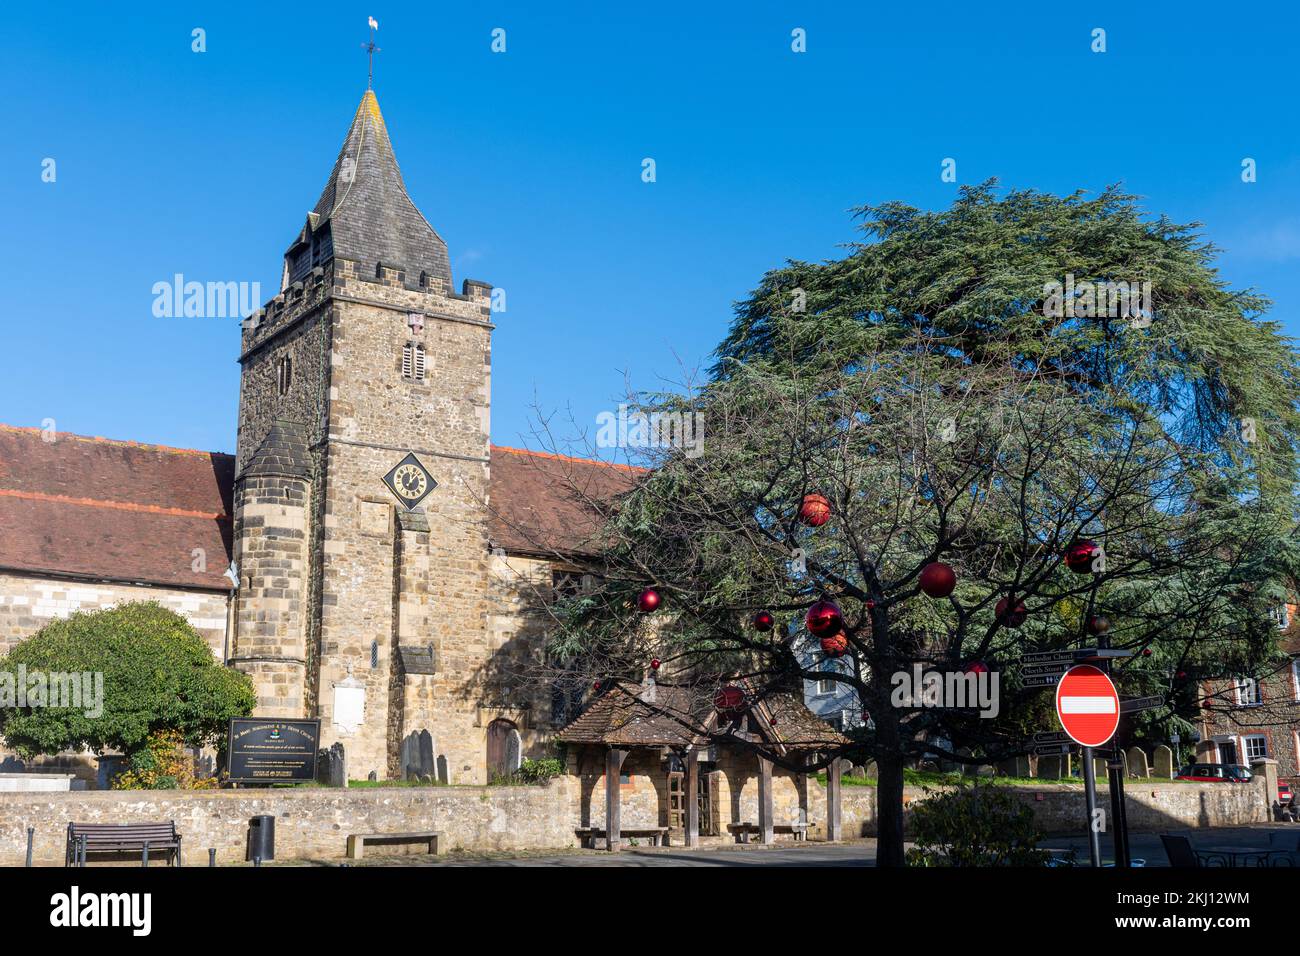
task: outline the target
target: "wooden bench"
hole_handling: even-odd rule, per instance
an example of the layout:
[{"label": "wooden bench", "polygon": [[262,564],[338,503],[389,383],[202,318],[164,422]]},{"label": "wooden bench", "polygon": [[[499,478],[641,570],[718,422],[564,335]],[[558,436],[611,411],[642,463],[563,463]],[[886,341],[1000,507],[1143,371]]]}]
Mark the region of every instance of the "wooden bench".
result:
[{"label": "wooden bench", "polygon": [[[620,829],[620,840],[628,838],[648,838],[654,846],[669,846],[669,827],[642,827],[636,828]],[[599,828],[588,827],[575,829],[575,833],[579,838],[583,847],[595,849],[599,841],[604,840],[607,836],[606,830]]]},{"label": "wooden bench", "polygon": [[[757,824],[743,822],[727,825],[728,832],[734,835],[737,843],[749,843],[751,835],[757,835],[760,831]],[[774,825],[773,830],[774,834],[792,834],[795,841],[806,841],[808,825],[804,823],[796,824]]]},{"label": "wooden bench", "polygon": [[146,863],[145,850],[150,854],[160,851],[166,854],[168,865],[181,865],[181,836],[176,832],[174,820],[163,823],[137,824],[88,824],[68,823],[65,866],[84,865],[88,852],[139,852]]},{"label": "wooden bench", "polygon": [[428,855],[438,855],[438,842],[442,835],[440,831],[417,831],[413,832],[389,833],[371,833],[351,834],[347,837],[346,856],[350,859],[362,859],[366,845],[414,843],[426,843]]}]

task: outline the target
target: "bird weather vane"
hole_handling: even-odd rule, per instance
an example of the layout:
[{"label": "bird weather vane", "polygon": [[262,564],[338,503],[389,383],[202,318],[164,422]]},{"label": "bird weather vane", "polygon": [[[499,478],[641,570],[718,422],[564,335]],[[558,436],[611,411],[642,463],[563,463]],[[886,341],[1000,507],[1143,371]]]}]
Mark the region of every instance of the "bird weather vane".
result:
[{"label": "bird weather vane", "polygon": [[362,48],[367,51],[369,68],[368,79],[368,89],[373,89],[373,60],[374,54],[382,50],[375,45],[375,32],[378,28],[378,24],[373,16],[368,16],[368,23],[370,30],[370,39],[368,43],[362,44]]}]

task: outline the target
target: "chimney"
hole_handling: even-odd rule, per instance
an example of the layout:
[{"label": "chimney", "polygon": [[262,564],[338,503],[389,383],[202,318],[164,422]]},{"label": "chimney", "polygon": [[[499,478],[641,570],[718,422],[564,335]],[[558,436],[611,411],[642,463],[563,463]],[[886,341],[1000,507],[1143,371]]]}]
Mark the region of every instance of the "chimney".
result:
[{"label": "chimney", "polygon": [[656,700],[656,682],[652,674],[647,674],[643,680],[642,687],[639,697],[640,700],[647,703],[654,703]]}]

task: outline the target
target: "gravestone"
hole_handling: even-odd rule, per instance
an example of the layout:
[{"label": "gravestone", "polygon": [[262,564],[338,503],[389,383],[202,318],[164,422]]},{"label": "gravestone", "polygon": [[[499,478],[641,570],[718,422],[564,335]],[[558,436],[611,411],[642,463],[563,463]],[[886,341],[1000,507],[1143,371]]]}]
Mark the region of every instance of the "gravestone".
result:
[{"label": "gravestone", "polygon": [[1163,779],[1172,779],[1174,775],[1174,755],[1170,748],[1162,744],[1155,747],[1153,752],[1154,760],[1154,776]]},{"label": "gravestone", "polygon": [[1108,779],[1107,759],[1099,757],[1094,757],[1093,762],[1093,769],[1096,780],[1103,781]]},{"label": "gravestone", "polygon": [[320,750],[318,755],[317,780],[322,786],[342,788],[347,786],[347,780],[345,750],[341,743],[337,742],[328,748]]},{"label": "gravestone", "polygon": [[449,767],[446,755],[439,755],[436,760],[436,766],[437,782],[442,785],[447,785],[450,783],[449,774]]},{"label": "gravestone", "polygon": [[1134,746],[1127,753],[1129,774],[1134,777],[1141,778],[1145,778],[1150,776],[1145,752],[1138,747]]},{"label": "gravestone", "polygon": [[867,775],[865,767],[859,766],[854,766],[848,771],[848,776],[858,779],[866,779]]},{"label": "gravestone", "polygon": [[512,728],[507,735],[506,748],[505,769],[508,774],[512,774],[520,768],[522,759],[522,741],[518,730]]},{"label": "gravestone", "polygon": [[865,777],[874,779],[878,777],[878,769],[877,764],[873,761],[868,761],[863,768]]},{"label": "gravestone", "polygon": [[1060,756],[1049,755],[1038,757],[1038,776],[1042,779],[1059,779],[1065,775],[1062,771],[1062,762],[1063,758]]},{"label": "gravestone", "polygon": [[423,780],[431,780],[436,771],[433,738],[427,730],[420,730],[418,737],[418,755],[419,777]]},{"label": "gravestone", "polygon": [[403,780],[419,780],[423,778],[431,778],[435,772],[435,765],[433,741],[431,734],[427,730],[411,731],[403,740],[400,752],[400,758]]}]

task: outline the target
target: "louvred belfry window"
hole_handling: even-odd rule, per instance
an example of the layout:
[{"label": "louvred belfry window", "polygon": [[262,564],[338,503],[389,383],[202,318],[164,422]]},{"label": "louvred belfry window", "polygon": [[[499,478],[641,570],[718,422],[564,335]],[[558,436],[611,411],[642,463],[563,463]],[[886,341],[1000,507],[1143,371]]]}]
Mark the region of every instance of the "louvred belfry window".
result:
[{"label": "louvred belfry window", "polygon": [[418,343],[409,343],[403,348],[402,365],[402,374],[403,378],[414,381],[423,381],[425,377],[425,351],[424,346]]}]

